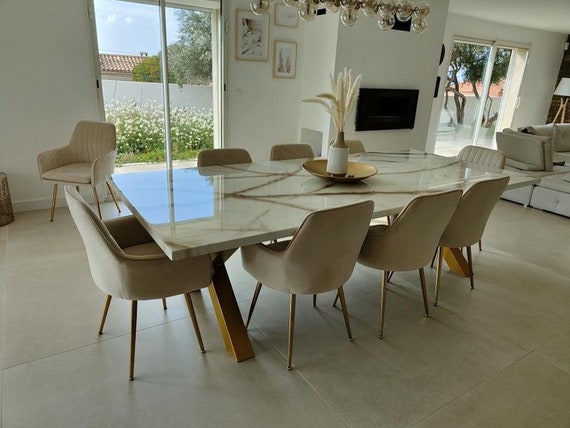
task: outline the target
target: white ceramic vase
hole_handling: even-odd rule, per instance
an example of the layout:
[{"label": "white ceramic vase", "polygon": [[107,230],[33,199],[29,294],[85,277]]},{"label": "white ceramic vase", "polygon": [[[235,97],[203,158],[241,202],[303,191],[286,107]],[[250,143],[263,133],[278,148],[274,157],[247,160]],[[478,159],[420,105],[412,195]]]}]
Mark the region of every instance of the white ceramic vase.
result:
[{"label": "white ceramic vase", "polygon": [[337,177],[341,177],[347,175],[349,149],[344,140],[344,132],[338,132],[335,140],[333,144],[329,146],[327,160],[327,166],[326,170],[328,174]]}]

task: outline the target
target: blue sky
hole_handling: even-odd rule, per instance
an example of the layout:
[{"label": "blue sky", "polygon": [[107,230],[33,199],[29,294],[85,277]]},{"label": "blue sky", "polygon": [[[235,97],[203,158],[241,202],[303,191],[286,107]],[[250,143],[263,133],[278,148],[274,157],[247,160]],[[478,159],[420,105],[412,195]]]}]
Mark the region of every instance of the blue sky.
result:
[{"label": "blue sky", "polygon": [[[157,54],[160,50],[159,10],[157,5],[139,4],[128,1],[114,0],[94,0],[99,50],[100,53],[131,54],[139,55],[142,50],[151,55]],[[177,40],[178,34],[178,25],[172,9],[167,8],[167,35],[168,45]]]}]

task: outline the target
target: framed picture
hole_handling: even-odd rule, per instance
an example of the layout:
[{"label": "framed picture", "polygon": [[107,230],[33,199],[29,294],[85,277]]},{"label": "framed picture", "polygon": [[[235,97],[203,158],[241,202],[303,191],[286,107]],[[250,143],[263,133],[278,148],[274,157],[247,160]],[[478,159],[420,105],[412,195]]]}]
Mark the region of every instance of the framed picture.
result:
[{"label": "framed picture", "polygon": [[275,7],[274,19],[274,23],[276,26],[293,27],[298,27],[298,17],[296,8],[288,7],[283,4],[276,4]]},{"label": "framed picture", "polygon": [[294,79],[296,75],[296,67],[297,43],[293,42],[282,41],[274,40],[274,47],[273,70],[273,77],[278,78],[289,78]]},{"label": "framed picture", "polygon": [[268,15],[256,15],[249,11],[245,10],[236,10],[236,59],[250,61],[268,61],[268,44],[269,22]]}]

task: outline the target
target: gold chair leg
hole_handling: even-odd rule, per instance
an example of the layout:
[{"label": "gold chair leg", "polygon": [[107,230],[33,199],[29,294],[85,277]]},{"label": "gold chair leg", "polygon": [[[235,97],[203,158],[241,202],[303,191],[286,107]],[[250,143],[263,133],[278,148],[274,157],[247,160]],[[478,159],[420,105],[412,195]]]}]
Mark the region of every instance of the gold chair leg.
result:
[{"label": "gold chair leg", "polygon": [[382,339],[383,337],[384,322],[385,314],[386,295],[388,278],[389,272],[387,271],[383,271],[381,288],[380,299],[379,327],[378,338]]},{"label": "gold chair leg", "polygon": [[99,199],[97,191],[95,186],[92,187],[93,191],[94,197],[97,207],[99,217],[102,221],[102,216],[101,212]]},{"label": "gold chair leg", "polygon": [[420,268],[419,271],[421,286],[423,298],[425,314],[426,317],[429,317],[429,306],[426,288],[426,284],[425,277],[424,268]]},{"label": "gold chair leg", "polygon": [[163,309],[166,310],[168,309],[167,306],[166,298],[162,298]]},{"label": "gold chair leg", "polygon": [[479,249],[479,251],[482,251],[482,244],[480,239],[478,243]]},{"label": "gold chair leg", "polygon": [[434,301],[433,305],[436,306],[438,305],[439,283],[440,284],[441,271],[443,260],[443,249],[442,247],[438,247],[437,252],[438,257],[437,258],[437,268],[436,272],[435,291]]},{"label": "gold chair leg", "polygon": [[315,294],[313,294],[313,307],[316,307],[317,297],[317,295]]},{"label": "gold chair leg", "polygon": [[129,380],[134,380],[134,369],[135,355],[136,337],[137,315],[137,301],[133,299],[132,303],[131,326],[131,336],[130,359],[130,371]]},{"label": "gold chair leg", "polygon": [[198,341],[201,352],[205,354],[205,350],[202,338],[197,319],[190,293],[186,292],[184,295],[188,309],[193,325],[195,332],[196,337]]},{"label": "gold chair leg", "polygon": [[342,309],[344,319],[346,328],[349,341],[353,341],[350,324],[348,312],[346,302],[345,295],[342,286],[338,288],[338,297],[340,298]]},{"label": "gold chair leg", "polygon": [[333,302],[332,306],[336,308],[336,305],[339,299],[339,295],[337,290],[337,293]]},{"label": "gold chair leg", "polygon": [[117,209],[120,214],[121,212],[120,208],[119,206],[112,188],[106,180],[106,184],[109,191],[113,200],[114,204],[115,204]]},{"label": "gold chair leg", "polygon": [[471,250],[471,246],[469,246],[465,248],[467,248],[467,253],[469,270],[470,284],[472,290],[474,287],[473,269],[472,254]]},{"label": "gold chair leg", "polygon": [[296,295],[291,293],[290,298],[289,324],[288,335],[288,348],[287,367],[288,371],[292,369],[292,357],[293,347],[294,327],[295,317]]},{"label": "gold chair leg", "polygon": [[102,317],[98,334],[101,335],[102,335],[104,326],[108,312],[109,307],[111,302],[112,297],[111,295],[107,295],[106,302],[105,301],[104,311]]},{"label": "gold chair leg", "polygon": [[388,274],[387,278],[387,282],[390,282],[394,273],[394,271],[389,271]]},{"label": "gold chair leg", "polygon": [[58,184],[54,184],[52,196],[52,201],[51,210],[50,221],[53,222],[55,212],[55,208],[57,196],[58,188]]},{"label": "gold chair leg", "polygon": [[77,192],[80,192],[80,188],[77,184],[75,187]]},{"label": "gold chair leg", "polygon": [[246,325],[246,330],[248,326],[250,321],[257,301],[259,296],[262,285],[262,283],[258,282],[257,282],[256,286],[248,314]]},{"label": "gold chair leg", "polygon": [[430,267],[432,268],[434,267],[434,263],[438,254],[438,249],[441,247],[436,247],[435,252],[434,250],[434,254],[431,261]]}]

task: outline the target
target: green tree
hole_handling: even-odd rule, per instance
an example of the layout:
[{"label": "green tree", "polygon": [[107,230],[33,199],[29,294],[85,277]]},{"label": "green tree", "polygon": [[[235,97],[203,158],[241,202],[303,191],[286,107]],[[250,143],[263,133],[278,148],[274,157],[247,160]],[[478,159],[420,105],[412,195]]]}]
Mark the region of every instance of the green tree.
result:
[{"label": "green tree", "polygon": [[[477,84],[483,80],[490,49],[485,46],[463,43],[455,43],[453,49],[451,56],[446,89],[444,106],[447,110],[448,95],[450,91],[453,95],[456,110],[457,124],[464,124],[466,97],[460,93],[460,84],[466,82],[470,83],[474,94],[477,100],[481,99],[478,91]],[[491,84],[497,84],[506,78],[511,54],[511,50],[499,48],[496,54],[491,77]],[[485,112],[483,119],[483,127],[491,127],[496,119],[496,114],[491,116],[492,99],[488,96],[486,101]]]},{"label": "green tree", "polygon": [[161,82],[161,71],[160,60],[158,56],[150,56],[144,59],[138,64],[133,68],[133,81],[144,82]]},{"label": "green tree", "polygon": [[169,66],[169,70],[172,75],[172,82],[180,84],[187,84],[210,85],[212,81],[212,37],[211,14],[192,10],[178,9],[175,12],[179,25],[179,40],[168,46]]}]

